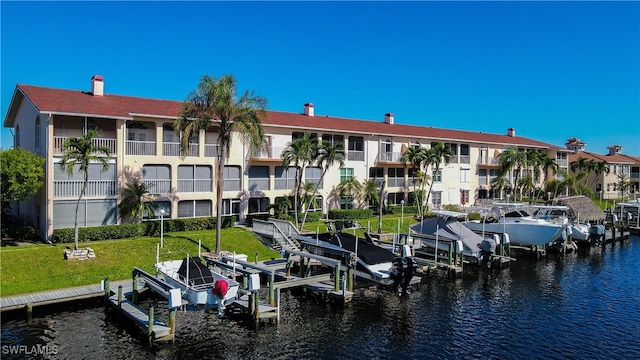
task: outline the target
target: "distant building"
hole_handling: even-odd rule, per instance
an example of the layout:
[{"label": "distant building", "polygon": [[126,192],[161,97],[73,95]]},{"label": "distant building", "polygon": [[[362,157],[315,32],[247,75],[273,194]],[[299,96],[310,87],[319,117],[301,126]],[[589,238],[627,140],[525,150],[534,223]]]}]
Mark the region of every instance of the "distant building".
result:
[{"label": "distant building", "polygon": [[[3,126],[14,128],[16,147],[23,147],[46,158],[46,184],[32,201],[17,203],[14,211],[34,226],[41,237],[48,238],[56,228],[73,227],[75,207],[83,179],[77,174],[70,176],[59,168],[64,139],[79,136],[88,129],[96,128],[101,131],[100,145],[109,146],[113,154],[109,171],[101,172],[98,166],[89,169],[89,186],[81,207],[80,226],[96,226],[121,222],[117,207],[120,188],[133,176],[138,176],[158,194],[157,202],[167,218],[215,216],[216,197],[214,179],[215,163],[218,152],[216,130],[203,132],[192,139],[186,157],[180,155],[179,138],[173,127],[183,102],[107,94],[103,77],[97,75],[92,78],[90,92],[17,84]],[[270,111],[263,124],[268,144],[267,151],[252,153],[237,134],[233,138],[230,156],[225,168],[223,190],[223,215],[236,215],[241,223],[248,214],[265,213],[278,197],[293,195],[295,169],[283,169],[280,155],[288,143],[308,132],[324,140],[343,143],[346,153],[344,168],[331,168],[322,182],[316,211],[326,212],[328,208],[363,206],[352,199],[340,199],[335,187],[343,180],[354,177],[361,181],[368,179],[386,183],[384,202],[391,206],[400,204],[413,189],[411,169],[400,162],[401,152],[411,146],[430,147],[432,142],[439,141],[448,144],[455,154],[450,163],[429,171],[434,183],[428,207],[435,208],[448,204],[473,204],[489,198],[500,198],[504,195],[491,189],[490,181],[497,176],[497,156],[508,146],[543,151],[566,170],[568,150],[516,135],[513,127],[505,135],[398,124],[392,113],[381,114],[382,121],[355,120],[317,114],[313,103],[304,104],[302,113]],[[320,181],[321,169],[311,166],[305,171],[304,180],[312,182]]]}]

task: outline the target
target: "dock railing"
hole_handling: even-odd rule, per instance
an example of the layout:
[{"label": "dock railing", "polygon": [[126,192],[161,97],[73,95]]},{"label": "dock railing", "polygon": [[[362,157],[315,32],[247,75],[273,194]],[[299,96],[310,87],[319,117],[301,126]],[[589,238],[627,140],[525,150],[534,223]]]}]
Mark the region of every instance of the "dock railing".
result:
[{"label": "dock railing", "polygon": [[[299,245],[292,239],[300,233],[288,222],[272,219],[268,221],[253,219],[253,231],[258,234],[269,237],[272,239],[275,250],[285,250],[289,249],[294,250],[300,250]],[[280,227],[284,227],[284,229]]]}]

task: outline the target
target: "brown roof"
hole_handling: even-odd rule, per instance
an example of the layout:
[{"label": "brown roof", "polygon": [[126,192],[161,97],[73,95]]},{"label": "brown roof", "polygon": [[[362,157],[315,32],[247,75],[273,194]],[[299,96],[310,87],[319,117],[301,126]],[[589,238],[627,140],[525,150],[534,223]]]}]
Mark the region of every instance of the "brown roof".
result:
[{"label": "brown roof", "polygon": [[[91,115],[112,118],[133,119],[132,114],[143,114],[171,118],[177,117],[182,105],[182,101],[152,99],[139,97],[108,94],[101,96],[95,96],[87,92],[18,84],[9,110],[5,119],[5,126],[12,126],[17,108],[23,96],[29,99],[40,112],[48,112],[60,114],[74,114]],[[377,135],[393,135],[442,140],[462,141],[508,145],[516,145],[539,148],[561,150],[563,149],[554,145],[518,136],[513,136],[421,126],[397,124],[389,124],[379,121],[360,120],[319,115],[309,116],[302,114],[277,111],[269,111],[264,125],[280,126],[310,130],[329,130],[364,134],[369,133]]]},{"label": "brown roof", "polygon": [[562,205],[569,207],[575,216],[581,221],[599,221],[604,220],[605,216],[603,211],[590,199],[583,195],[579,196],[575,196],[557,199],[557,204]]},{"label": "brown roof", "polygon": [[569,154],[568,159],[569,163],[577,160],[581,157],[590,160],[594,160],[599,162],[614,163],[632,164],[636,164],[640,163],[639,158],[631,156],[618,153],[614,155],[605,155],[589,152],[584,151],[580,151],[580,152]]}]

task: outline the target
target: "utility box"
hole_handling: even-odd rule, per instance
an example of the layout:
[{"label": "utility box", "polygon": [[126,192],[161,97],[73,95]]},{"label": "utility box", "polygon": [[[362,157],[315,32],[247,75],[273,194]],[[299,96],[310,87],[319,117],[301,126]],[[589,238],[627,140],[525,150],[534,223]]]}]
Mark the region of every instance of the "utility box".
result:
[{"label": "utility box", "polygon": [[251,274],[249,277],[248,290],[253,292],[254,291],[258,291],[260,288],[260,278],[259,274]]}]

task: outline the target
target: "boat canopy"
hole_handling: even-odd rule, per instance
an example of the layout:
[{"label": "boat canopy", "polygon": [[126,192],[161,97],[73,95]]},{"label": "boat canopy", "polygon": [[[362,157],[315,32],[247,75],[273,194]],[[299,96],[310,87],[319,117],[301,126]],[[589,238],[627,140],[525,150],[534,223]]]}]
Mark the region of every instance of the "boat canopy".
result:
[{"label": "boat canopy", "polygon": [[412,225],[411,229],[417,233],[435,236],[436,234],[440,237],[453,240],[461,240],[466,248],[473,250],[479,248],[476,246],[482,242],[482,237],[466,227],[460,221],[448,221],[440,217],[434,217],[432,218],[428,218],[419,223]]},{"label": "boat canopy", "polygon": [[186,257],[183,261],[178,271],[178,273],[184,281],[187,276],[187,266],[188,268],[188,275],[189,285],[193,286],[200,285],[211,284],[215,282],[215,279],[212,274],[210,269],[205,265],[199,257]]}]

